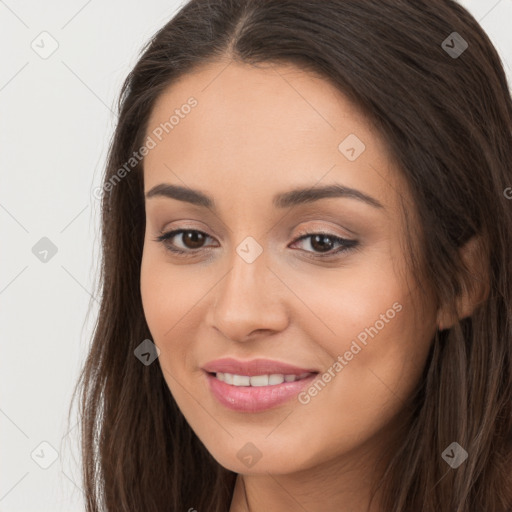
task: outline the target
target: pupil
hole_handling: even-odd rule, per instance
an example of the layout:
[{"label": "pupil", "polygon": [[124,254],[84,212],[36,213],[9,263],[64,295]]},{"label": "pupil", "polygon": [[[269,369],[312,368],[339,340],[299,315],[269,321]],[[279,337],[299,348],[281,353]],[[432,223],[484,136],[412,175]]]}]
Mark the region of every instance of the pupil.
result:
[{"label": "pupil", "polygon": [[326,239],[330,241],[327,245],[332,245],[332,242],[328,236],[324,235],[316,235],[312,237],[312,239],[311,244],[314,249],[322,251],[327,251],[331,249],[331,247],[326,247],[326,244],[322,244],[320,241]]},{"label": "pupil", "polygon": [[[185,238],[187,242],[185,245],[187,245],[192,249],[196,248],[200,248],[203,240],[202,239],[204,238],[202,233],[196,232],[189,232],[191,231],[185,233]],[[191,242],[190,246],[188,242]]]}]

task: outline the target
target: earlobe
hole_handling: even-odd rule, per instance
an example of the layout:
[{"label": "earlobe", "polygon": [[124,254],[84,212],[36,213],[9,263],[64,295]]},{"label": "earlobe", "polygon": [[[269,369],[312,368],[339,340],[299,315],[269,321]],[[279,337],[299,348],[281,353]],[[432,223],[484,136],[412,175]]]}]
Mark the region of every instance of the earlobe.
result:
[{"label": "earlobe", "polygon": [[452,327],[457,321],[471,316],[475,309],[489,297],[490,289],[488,266],[488,252],[485,247],[484,240],[480,235],[475,235],[469,240],[459,249],[460,255],[463,265],[461,269],[461,281],[462,293],[455,298],[456,304],[456,312],[446,306],[439,309],[437,317],[438,330],[443,330]]}]

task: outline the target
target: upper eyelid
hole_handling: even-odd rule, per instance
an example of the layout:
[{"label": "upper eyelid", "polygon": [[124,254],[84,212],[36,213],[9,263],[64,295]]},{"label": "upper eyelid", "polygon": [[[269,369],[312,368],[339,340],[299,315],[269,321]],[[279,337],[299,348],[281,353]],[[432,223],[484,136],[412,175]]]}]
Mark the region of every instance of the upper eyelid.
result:
[{"label": "upper eyelid", "polygon": [[[327,230],[317,229],[312,228],[297,234],[292,242],[292,244],[319,234],[338,240],[357,243],[356,239],[338,235]],[[215,237],[199,229],[193,228],[179,227],[181,228],[171,229],[167,231],[162,231],[159,233],[159,237],[166,237],[163,241],[169,240],[186,232],[197,232],[203,234],[208,238],[215,239]],[[196,249],[186,249],[185,252],[192,252],[202,250],[203,247]]]},{"label": "upper eyelid", "polygon": [[[302,236],[302,233],[307,234],[324,234],[343,239],[349,240],[358,238],[358,234],[347,227],[342,226],[342,227],[346,234],[340,234],[336,233],[336,228],[321,227],[312,226],[314,227],[303,228],[299,229],[300,233],[296,236],[298,237]],[[162,235],[174,231],[193,231],[200,232],[212,238],[216,238],[222,242],[223,237],[216,234],[212,235],[204,229],[196,226],[187,226],[186,224],[182,225],[172,226],[167,229],[158,230],[158,234]],[[324,222],[314,219],[305,219],[304,222]],[[296,231],[296,228],[289,231],[290,237],[293,230]]]},{"label": "upper eyelid", "polygon": [[[295,240],[316,234],[321,234],[347,240],[352,239],[346,236],[337,234],[333,232],[328,229],[314,228],[310,228],[307,230],[301,230],[301,232],[296,235]],[[197,232],[202,234],[210,238],[216,238],[215,236],[211,235],[205,231],[195,228],[180,227],[167,230],[158,231],[158,235],[168,235],[173,232],[173,237],[184,232]]]}]

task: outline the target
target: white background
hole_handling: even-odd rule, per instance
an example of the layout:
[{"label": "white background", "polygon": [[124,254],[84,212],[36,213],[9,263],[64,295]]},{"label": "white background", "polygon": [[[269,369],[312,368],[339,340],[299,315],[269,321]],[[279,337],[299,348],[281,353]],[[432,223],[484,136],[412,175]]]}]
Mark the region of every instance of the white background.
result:
[{"label": "white background", "polygon": [[[100,185],[108,145],[114,126],[114,106],[123,80],[136,61],[143,45],[173,14],[182,3],[175,0],[153,0],[144,4],[132,0],[27,2],[0,0],[0,45],[2,52],[0,71],[0,155],[1,181],[0,192],[1,260],[0,267],[1,375],[0,414],[0,512],[84,511],[75,414],[67,424],[67,415],[72,390],[86,354],[98,305],[94,295],[99,259],[99,203],[92,195],[93,189]],[[512,0],[465,0],[460,3],[471,11],[492,39],[504,62],[509,79],[512,84]],[[30,46],[46,30],[58,42],[58,49],[44,60]],[[57,248],[57,253],[45,263],[36,258],[31,249],[43,237],[49,238]],[[34,461],[51,463],[52,449],[41,442],[49,443],[57,452],[55,462],[44,470]]]}]

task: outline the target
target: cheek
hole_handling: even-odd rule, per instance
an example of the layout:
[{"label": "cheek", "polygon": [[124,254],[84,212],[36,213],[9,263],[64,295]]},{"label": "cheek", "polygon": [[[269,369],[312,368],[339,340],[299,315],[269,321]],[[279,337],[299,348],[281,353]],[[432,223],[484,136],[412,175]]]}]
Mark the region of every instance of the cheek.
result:
[{"label": "cheek", "polygon": [[165,332],[172,327],[176,320],[177,308],[180,302],[178,299],[179,295],[172,291],[178,286],[178,282],[169,275],[169,269],[157,261],[149,252],[145,250],[142,260],[140,281],[142,302],[145,317],[149,328],[155,340],[161,340]]},{"label": "cheek", "polygon": [[[339,416],[335,413],[336,421],[344,421],[345,414],[354,419],[359,418],[368,425],[376,421],[375,415],[379,415],[379,421],[384,420],[382,416],[383,403],[389,405],[386,415],[391,415],[401,406],[420,378],[435,329],[435,317],[431,311],[417,309],[422,302],[418,291],[410,278],[410,288],[393,267],[393,259],[375,257],[374,261],[366,261],[364,265],[347,269],[333,271],[330,275],[303,276],[294,289],[299,297],[306,297],[310,312],[300,320],[301,330],[308,333],[308,338],[314,340],[325,361],[325,387],[319,386],[317,405],[312,405],[315,411],[330,410],[329,403],[338,405]],[[315,397],[318,392],[311,390]]]},{"label": "cheek", "polygon": [[157,345],[161,353],[158,360],[164,371],[164,376],[167,380],[167,372],[174,372],[169,365],[169,342],[173,337],[181,318],[186,314],[184,307],[186,302],[183,296],[190,292],[190,287],[184,287],[179,273],[172,271],[171,267],[152,255],[150,251],[145,250],[142,260],[140,281],[142,302],[145,318],[152,337],[152,341]]},{"label": "cheek", "polygon": [[205,307],[207,294],[215,284],[214,276],[194,272],[191,266],[178,266],[171,264],[157,251],[145,249],[141,264],[140,286],[144,315],[154,342],[160,350],[161,354],[158,360],[170,388],[173,389],[173,382],[169,378],[170,374],[183,379],[186,373],[196,370],[196,362],[191,359],[199,342],[198,329],[206,313]]},{"label": "cheek", "polygon": [[176,267],[170,264],[154,249],[144,249],[141,265],[140,285],[142,302],[146,320],[153,336],[158,340],[163,341],[171,337],[177,326],[188,322],[187,316],[194,304],[198,304],[208,288],[206,283],[197,282],[194,278],[193,273],[183,267]]},{"label": "cheek", "polygon": [[295,321],[307,333],[309,338],[327,349],[333,357],[349,349],[351,340],[357,338],[363,345],[366,340],[371,339],[371,333],[375,333],[375,329],[371,329],[375,324],[378,332],[389,331],[407,315],[403,314],[409,300],[408,291],[396,277],[392,268],[387,268],[383,259],[373,263],[369,258],[363,262],[334,269],[322,269],[301,273],[299,268],[294,275],[290,274],[285,277],[286,281],[293,283],[293,291],[302,303],[296,302]]}]

